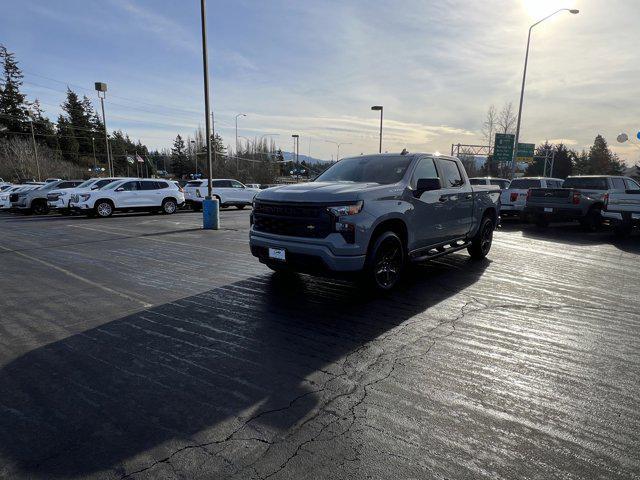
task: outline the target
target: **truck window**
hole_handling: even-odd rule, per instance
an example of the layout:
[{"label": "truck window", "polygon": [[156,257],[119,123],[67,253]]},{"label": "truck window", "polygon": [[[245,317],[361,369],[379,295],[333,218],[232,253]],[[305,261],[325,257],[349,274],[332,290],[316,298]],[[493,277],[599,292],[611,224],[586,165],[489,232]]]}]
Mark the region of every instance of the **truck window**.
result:
[{"label": "truck window", "polygon": [[486,183],[487,182],[483,179],[477,178],[472,178],[474,179],[470,179],[470,184],[473,185],[485,185]]},{"label": "truck window", "polygon": [[631,179],[625,179],[625,181],[627,185],[627,190],[640,190],[640,185],[635,181]]},{"label": "truck window", "polygon": [[385,155],[383,156],[367,156],[355,157],[344,159],[335,164],[318,177],[316,178],[315,182],[339,182],[337,181],[350,182],[375,183],[383,185],[397,183],[403,178],[413,158],[406,155],[401,155],[395,156]]},{"label": "truck window", "polygon": [[458,187],[463,185],[464,181],[462,180],[462,176],[456,163],[456,162],[450,160],[440,159],[439,163],[441,167],[443,179],[443,185],[445,188]]},{"label": "truck window", "polygon": [[416,188],[418,180],[426,178],[438,178],[438,174],[433,159],[429,158],[422,158],[418,163],[414,172],[411,184],[412,188]]},{"label": "truck window", "polygon": [[541,180],[533,179],[514,179],[511,183],[509,189],[519,189],[540,188],[541,186]]},{"label": "truck window", "polygon": [[622,178],[612,178],[613,189],[620,190],[624,190],[626,189],[624,181]]},{"label": "truck window", "polygon": [[602,177],[573,177],[571,178],[567,178],[564,183],[563,188],[585,189],[588,190],[608,190],[608,183],[606,178]]},{"label": "truck window", "polygon": [[507,180],[503,180],[492,179],[489,183],[494,186],[498,186],[501,188],[499,189],[504,189],[508,187],[509,183]]}]

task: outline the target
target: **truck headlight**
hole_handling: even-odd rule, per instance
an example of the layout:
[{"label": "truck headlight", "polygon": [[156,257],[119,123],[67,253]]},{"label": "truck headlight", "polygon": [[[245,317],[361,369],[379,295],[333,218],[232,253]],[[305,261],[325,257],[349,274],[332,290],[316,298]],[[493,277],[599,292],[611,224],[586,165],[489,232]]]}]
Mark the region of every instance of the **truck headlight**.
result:
[{"label": "truck headlight", "polygon": [[83,201],[87,201],[90,197],[92,195],[88,194],[81,194],[80,196],[80,200]]},{"label": "truck headlight", "polygon": [[358,214],[362,210],[364,202],[362,200],[355,203],[347,205],[336,206],[328,207],[329,212],[336,217],[349,216]]}]

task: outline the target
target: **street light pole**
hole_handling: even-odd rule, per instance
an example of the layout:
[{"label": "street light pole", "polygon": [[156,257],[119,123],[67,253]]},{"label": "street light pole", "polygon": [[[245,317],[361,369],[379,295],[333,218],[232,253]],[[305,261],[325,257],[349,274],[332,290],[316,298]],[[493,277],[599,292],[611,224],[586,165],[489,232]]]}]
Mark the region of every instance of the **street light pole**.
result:
[{"label": "street light pole", "polygon": [[379,153],[382,153],[382,140],[383,132],[383,106],[378,105],[370,107],[372,111],[380,111],[380,122],[379,143]]},{"label": "street light pole", "polygon": [[105,113],[104,101],[106,94],[107,88],[107,84],[103,82],[95,82],[95,89],[98,93],[101,103],[101,107],[103,119],[103,124],[105,132],[105,140],[107,160],[108,167],[110,176],[114,176],[112,159],[110,153],[108,141],[108,132]]},{"label": "street light pole", "polygon": [[517,155],[521,124],[521,120],[522,114],[524,93],[525,87],[529,53],[531,36],[533,28],[546,20],[559,13],[564,11],[568,11],[572,14],[578,14],[579,10],[575,9],[571,9],[563,8],[565,9],[560,9],[543,18],[537,22],[531,25],[529,29],[527,42],[523,75],[520,96],[518,114],[512,159],[511,174],[511,179],[513,179],[515,175],[515,167]]},{"label": "street light pole", "polygon": [[94,160],[94,173],[97,172],[97,162],[95,148],[95,140],[93,136],[92,137],[92,144]]},{"label": "street light pole", "polygon": [[352,143],[350,142],[342,142],[340,143],[328,140],[325,140],[325,142],[331,143],[337,146],[337,151],[336,162],[339,161],[340,157],[339,153],[340,151],[340,147],[343,145],[352,145]]},{"label": "street light pole", "polygon": [[206,4],[205,0],[201,0],[201,19],[202,41],[203,68],[204,80],[205,114],[205,125],[207,141],[206,145],[207,149],[208,179],[208,185],[207,196],[203,204],[203,229],[213,229],[217,230],[219,227],[219,207],[218,202],[212,200],[212,148],[211,144],[212,140],[212,126],[210,120],[209,80],[206,26]]},{"label": "street light pole", "polygon": [[297,134],[293,134],[292,137],[294,140],[294,151],[296,170],[296,181],[299,181],[299,159],[298,155],[299,147],[299,135]]}]

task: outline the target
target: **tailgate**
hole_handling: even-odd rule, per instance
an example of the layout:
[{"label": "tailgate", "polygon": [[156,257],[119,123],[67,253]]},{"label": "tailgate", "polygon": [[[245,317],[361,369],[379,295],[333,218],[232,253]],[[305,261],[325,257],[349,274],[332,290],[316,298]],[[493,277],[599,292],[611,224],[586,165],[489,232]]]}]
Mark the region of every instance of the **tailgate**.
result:
[{"label": "tailgate", "polygon": [[567,204],[572,203],[573,191],[572,189],[567,189],[535,188],[530,190],[531,194],[527,203],[536,205],[553,204]]},{"label": "tailgate", "polygon": [[500,200],[502,205],[508,205],[525,206],[528,190],[524,189],[506,189],[501,192]]}]

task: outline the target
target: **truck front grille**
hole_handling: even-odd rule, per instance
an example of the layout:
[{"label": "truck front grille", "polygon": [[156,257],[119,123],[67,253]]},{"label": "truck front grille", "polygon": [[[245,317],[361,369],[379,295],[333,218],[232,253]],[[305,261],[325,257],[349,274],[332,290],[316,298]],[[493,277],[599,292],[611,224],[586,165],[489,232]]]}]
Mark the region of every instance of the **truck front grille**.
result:
[{"label": "truck front grille", "polygon": [[287,203],[256,201],[253,212],[253,225],[255,230],[267,233],[289,236],[312,238],[324,238],[331,232],[332,218],[325,205],[318,205],[294,203]]}]

